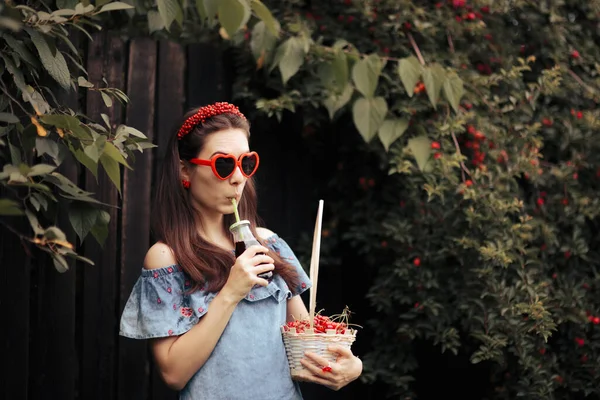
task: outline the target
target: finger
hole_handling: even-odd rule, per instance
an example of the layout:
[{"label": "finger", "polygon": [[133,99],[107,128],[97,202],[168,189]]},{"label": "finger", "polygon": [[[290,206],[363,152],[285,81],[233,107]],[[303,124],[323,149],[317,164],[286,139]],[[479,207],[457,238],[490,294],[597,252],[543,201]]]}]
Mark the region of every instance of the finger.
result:
[{"label": "finger", "polygon": [[274,270],[274,264],[262,264],[255,267],[253,267],[253,272],[257,274],[258,275],[262,274],[262,273]]},{"label": "finger", "polygon": [[265,287],[270,283],[265,279],[261,278],[257,276],[251,281],[255,284],[258,285]]},{"label": "finger", "polygon": [[320,384],[326,386],[330,386],[333,382],[326,379],[320,377],[320,376],[312,374],[308,372],[302,372],[300,376],[297,375],[294,379],[297,380],[304,382],[308,382]]},{"label": "finger", "polygon": [[335,354],[346,357],[354,357],[354,355],[350,349],[344,346],[338,345],[332,345],[328,346],[328,351]]},{"label": "finger", "polygon": [[[334,370],[334,366],[330,364],[326,359],[324,363],[320,363],[317,365],[305,359],[301,359],[300,361],[303,366],[313,374],[319,376],[326,378],[332,377]],[[331,366],[332,370],[330,371],[323,371],[322,367]]]},{"label": "finger", "polygon": [[314,362],[319,365],[324,366],[328,365],[330,362],[329,360],[315,353],[311,352],[306,352],[305,355],[306,357]]},{"label": "finger", "polygon": [[274,264],[274,260],[270,257],[267,255],[265,255],[258,254],[253,257],[252,257],[251,261],[254,265],[265,264]]},{"label": "finger", "polygon": [[247,250],[243,253],[249,256],[250,258],[253,257],[259,253],[266,253],[270,252],[268,248],[260,245],[253,245],[246,249]]}]

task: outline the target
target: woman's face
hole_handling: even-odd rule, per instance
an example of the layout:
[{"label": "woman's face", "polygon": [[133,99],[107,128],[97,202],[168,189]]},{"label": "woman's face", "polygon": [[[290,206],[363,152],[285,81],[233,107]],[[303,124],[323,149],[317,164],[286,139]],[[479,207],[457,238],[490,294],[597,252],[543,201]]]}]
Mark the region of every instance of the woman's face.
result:
[{"label": "woman's face", "polygon": [[[239,202],[247,179],[237,166],[232,176],[223,181],[215,176],[210,166],[193,165],[185,167],[184,172],[190,182],[190,195],[193,206],[205,215],[232,214],[234,210],[231,199],[235,198]],[[238,159],[240,155],[249,151],[249,144],[247,136],[243,130],[233,128],[212,133],[207,136],[204,146],[196,157],[200,159],[209,160],[216,154],[232,154]]]}]

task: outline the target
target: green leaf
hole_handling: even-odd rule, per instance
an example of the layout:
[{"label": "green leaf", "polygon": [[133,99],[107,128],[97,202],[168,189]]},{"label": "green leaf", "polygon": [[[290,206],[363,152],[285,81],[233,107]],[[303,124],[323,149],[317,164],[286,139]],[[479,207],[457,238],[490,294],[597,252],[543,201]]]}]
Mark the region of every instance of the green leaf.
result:
[{"label": "green leaf", "polygon": [[57,127],[62,129],[73,130],[77,129],[80,125],[80,120],[74,116],[62,114],[49,114],[41,116],[40,115],[40,119],[43,123]]},{"label": "green leaf", "polygon": [[455,112],[459,113],[459,107],[461,98],[464,94],[464,88],[462,79],[455,73],[453,72],[446,77],[446,79],[443,84],[443,89],[444,95],[447,100],[453,108]]},{"label": "green leaf", "polygon": [[40,235],[44,233],[44,230],[39,223],[39,222],[35,214],[34,214],[29,210],[25,209],[25,213],[30,223],[30,225],[35,235]]},{"label": "green leaf", "polygon": [[354,123],[365,142],[369,143],[374,137],[384,121],[388,108],[386,101],[383,97],[367,98],[362,97],[356,100],[353,106],[353,119]]},{"label": "green leaf", "polygon": [[0,215],[9,216],[16,216],[23,215],[23,211],[20,208],[19,203],[16,202],[12,200],[4,198],[0,198]]},{"label": "green leaf", "polygon": [[343,92],[346,88],[348,84],[349,78],[349,70],[347,57],[344,51],[338,50],[335,55],[335,57],[331,64],[333,72],[335,85],[339,92]]},{"label": "green leaf", "polygon": [[56,169],[56,166],[54,166],[46,164],[37,164],[32,166],[27,175],[29,177],[43,175],[48,174],[52,172]]},{"label": "green leaf", "polygon": [[69,270],[69,266],[64,256],[54,253],[50,253],[52,254],[53,262],[55,268],[59,273],[63,273]]},{"label": "green leaf", "polygon": [[93,193],[85,191],[79,187],[66,177],[58,172],[53,172],[45,176],[45,181],[53,184],[63,192],[70,195],[74,196],[76,198],[83,197],[87,197]]},{"label": "green leaf", "polygon": [[341,94],[332,93],[323,103],[327,109],[329,114],[330,120],[333,120],[335,113],[346,105],[350,100],[354,92],[354,87],[348,83],[345,89]]},{"label": "green leaf", "polygon": [[121,180],[119,164],[115,160],[105,153],[100,157],[100,163],[101,163],[109,178],[113,183],[117,189],[120,195],[121,191]]},{"label": "green leaf", "polygon": [[94,85],[82,76],[79,76],[77,81],[79,86],[82,87],[90,88],[94,87]]},{"label": "green leaf", "polygon": [[268,30],[264,21],[260,21],[254,25],[252,32],[250,43],[250,47],[256,61],[262,58],[262,64],[266,65],[270,63],[273,56],[273,51],[277,42],[277,38]]},{"label": "green leaf", "polygon": [[52,140],[47,138],[37,137],[36,140],[35,146],[38,156],[43,156],[41,155],[47,154],[55,160],[59,160],[59,148],[56,142]]},{"label": "green leaf", "polygon": [[427,136],[423,135],[409,139],[408,146],[416,160],[418,166],[420,170],[425,172],[429,170],[430,166],[429,162],[431,154],[431,143]]},{"label": "green leaf", "polygon": [[183,19],[183,15],[182,10],[177,0],[157,0],[158,11],[163,20],[166,29],[168,32],[173,21],[177,21],[181,25]]},{"label": "green leaf", "polygon": [[22,41],[16,39],[10,35],[3,35],[2,37],[13,50],[24,60],[36,69],[40,66],[38,59],[33,56],[33,55],[25,45]]},{"label": "green leaf", "polygon": [[269,30],[275,37],[279,36],[280,28],[279,22],[274,18],[270,11],[261,1],[257,0],[251,0],[251,8],[254,13],[264,22],[266,26]]},{"label": "green leaf", "polygon": [[100,92],[100,93],[104,102],[107,108],[108,107],[112,107],[113,103],[112,100],[108,94],[107,94],[103,91]]},{"label": "green leaf", "polygon": [[217,15],[218,12],[219,0],[196,0],[197,7],[199,10],[200,5],[198,4],[202,3],[203,9],[205,13],[206,17],[209,21],[213,21]]},{"label": "green leaf", "polygon": [[251,12],[247,2],[243,0],[220,0],[218,4],[218,18],[220,23],[231,39],[241,28],[245,26],[251,16]]},{"label": "green leaf", "polygon": [[0,120],[1,122],[14,123],[12,124],[17,123],[19,122],[19,118],[13,114],[10,113],[0,112]]},{"label": "green leaf", "polygon": [[435,63],[427,67],[423,67],[422,76],[423,74],[423,82],[425,86],[430,102],[435,109],[437,109],[437,102],[439,98],[440,91],[442,87],[446,77],[445,71],[441,65]]},{"label": "green leaf", "polygon": [[381,127],[378,132],[378,135],[386,151],[389,151],[390,146],[400,137],[404,134],[409,125],[409,121],[406,119],[389,119],[384,121]]},{"label": "green leaf", "polygon": [[414,89],[416,85],[419,81],[421,76],[421,67],[417,57],[412,56],[401,59],[398,64],[398,73],[406,91],[411,98],[414,93]]},{"label": "green leaf", "polygon": [[376,54],[372,54],[367,57],[358,61],[353,67],[352,72],[353,81],[354,81],[356,89],[367,98],[371,98],[374,96],[384,64],[383,60]]},{"label": "green leaf", "polygon": [[84,153],[94,164],[98,163],[100,157],[104,152],[106,144],[106,136],[97,134],[94,134],[95,139],[94,142],[88,145],[84,146]]},{"label": "green leaf", "polygon": [[99,210],[99,213],[96,222],[95,226],[91,229],[91,233],[100,245],[103,245],[108,235],[108,228],[110,221],[110,215],[107,211]]},{"label": "green leaf", "polygon": [[75,201],[70,204],[69,211],[69,219],[72,226],[81,241],[83,241],[88,234],[95,225],[101,211],[88,203]]},{"label": "green leaf", "polygon": [[72,152],[76,159],[90,171],[97,180],[97,174],[98,162],[96,162],[89,157],[84,153],[84,151],[78,149],[74,151],[72,149]]},{"label": "green leaf", "polygon": [[164,22],[162,18],[158,12],[154,10],[150,10],[147,14],[148,26],[149,33],[153,33],[154,32],[159,31],[165,28]]},{"label": "green leaf", "polygon": [[119,125],[116,130],[115,139],[119,138],[119,137],[124,135],[127,136],[132,136],[144,139],[148,139],[146,138],[148,137],[138,130],[130,126],[123,125]]},{"label": "green leaf", "polygon": [[305,56],[307,52],[307,48],[305,40],[299,37],[291,37],[284,42],[279,46],[275,55],[274,65],[278,65],[284,86],[289,80],[292,77],[297,73],[304,62]]},{"label": "green leaf", "polygon": [[43,65],[53,79],[55,79],[66,91],[71,87],[70,74],[67,64],[62,52],[58,51],[54,54],[50,48],[48,43],[44,37],[40,33],[33,29],[28,29],[31,38],[37,50]]},{"label": "green leaf", "polygon": [[97,14],[109,11],[113,11],[129,9],[135,8],[131,5],[123,2],[115,1],[117,2],[112,2],[105,5],[101,7],[99,11],[94,14]]},{"label": "green leaf", "polygon": [[130,169],[132,169],[128,164],[127,162],[120,151],[110,142],[106,142],[104,146],[104,151],[103,155],[105,155],[111,158],[117,162],[121,164]]},{"label": "green leaf", "polygon": [[3,60],[6,68],[13,77],[15,84],[19,90],[23,93],[28,93],[28,85],[26,85],[23,74],[16,66],[13,61],[2,53],[0,53],[0,56]]}]

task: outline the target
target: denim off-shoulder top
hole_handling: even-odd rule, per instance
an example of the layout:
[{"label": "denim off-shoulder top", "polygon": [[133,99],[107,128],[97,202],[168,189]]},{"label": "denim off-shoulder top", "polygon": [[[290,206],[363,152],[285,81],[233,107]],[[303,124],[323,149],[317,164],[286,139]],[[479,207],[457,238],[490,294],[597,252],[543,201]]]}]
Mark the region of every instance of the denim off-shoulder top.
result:
[{"label": "denim off-shoulder top", "polygon": [[[266,287],[255,286],[236,307],[226,327],[209,358],[179,393],[180,400],[294,400],[302,399],[298,382],[292,381],[280,328],[286,322],[287,302],[293,295],[286,282],[277,273]],[[141,274],[134,286],[122,314],[120,324],[120,335],[136,339],[151,339],[183,334],[192,328],[206,312],[217,293],[200,290],[187,294],[192,282],[185,272],[176,265],[150,270],[142,268]],[[313,286],[292,250],[282,238],[275,234],[267,238],[265,244],[297,269],[299,279],[296,296]]]}]

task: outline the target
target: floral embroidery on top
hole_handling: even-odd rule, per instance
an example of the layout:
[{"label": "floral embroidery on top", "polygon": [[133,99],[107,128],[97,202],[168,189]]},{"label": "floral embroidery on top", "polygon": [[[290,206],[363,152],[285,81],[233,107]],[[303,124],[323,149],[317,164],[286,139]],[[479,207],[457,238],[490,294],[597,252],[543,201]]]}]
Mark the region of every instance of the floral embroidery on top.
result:
[{"label": "floral embroidery on top", "polygon": [[198,312],[201,313],[205,312],[204,311],[204,308],[200,307],[199,309],[198,307]]},{"label": "floral embroidery on top", "polygon": [[191,308],[187,307],[181,307],[180,312],[184,317],[188,317],[188,318],[192,316],[193,312],[193,311]]}]

